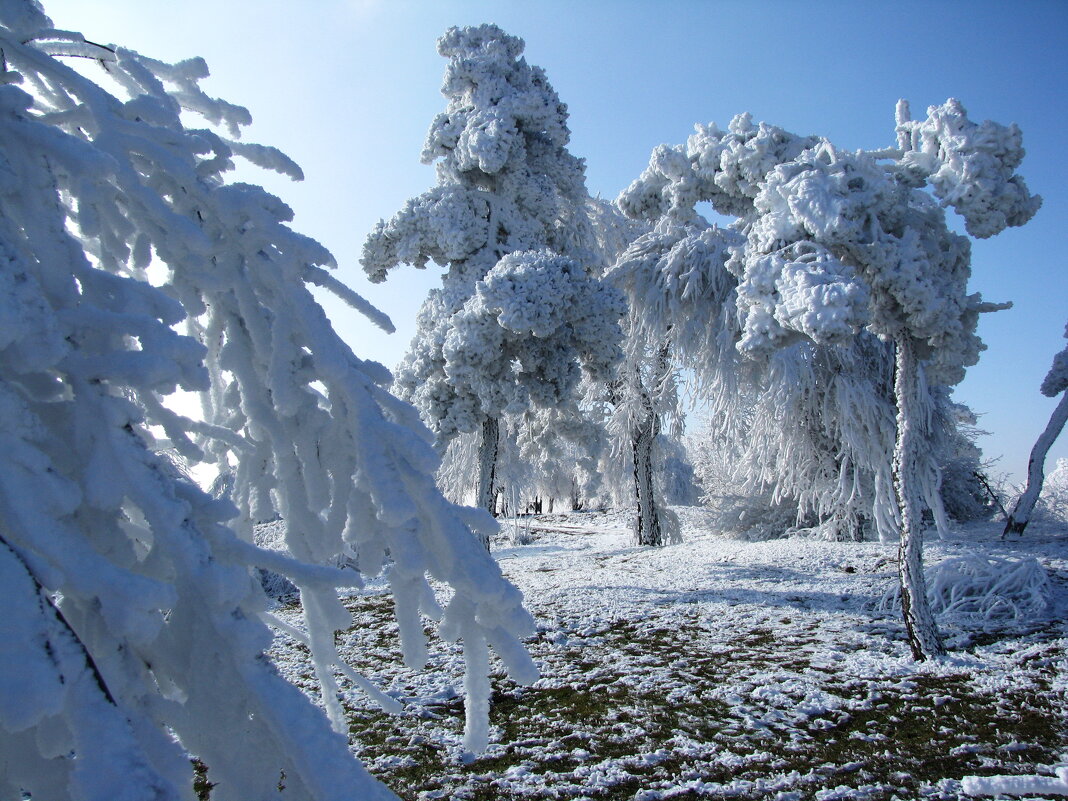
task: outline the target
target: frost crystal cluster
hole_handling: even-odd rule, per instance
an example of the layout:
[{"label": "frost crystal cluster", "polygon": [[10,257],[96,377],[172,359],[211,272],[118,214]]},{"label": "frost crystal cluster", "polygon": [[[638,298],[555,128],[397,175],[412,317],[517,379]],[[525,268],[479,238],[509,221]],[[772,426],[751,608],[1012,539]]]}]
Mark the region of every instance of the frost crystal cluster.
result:
[{"label": "frost crystal cluster", "polygon": [[[488,648],[492,645],[514,676],[530,681],[536,674],[519,640],[533,625],[519,597],[470,531],[494,526],[487,516],[446,503],[434,485],[435,457],[414,409],[387,393],[388,370],[360,359],[335,335],[307,285],[325,286],[388,327],[388,321],[324,271],[333,261],[319,244],[288,229],[289,209],[258,187],[222,181],[236,155],[299,178],[297,167],[275,149],[238,142],[248,111],[204,95],[197,84],[208,72],[200,59],[171,65],[55,30],[36,4],[9,0],[0,3],[0,129],[0,573],[7,606],[0,622],[0,798],[190,799],[190,755],[206,763],[219,800],[272,797],[284,783],[287,797],[312,799],[391,798],[347,752],[346,729],[335,669],[387,707],[397,706],[339,659],[333,637],[352,623],[336,592],[384,570],[392,588],[405,661],[416,667],[426,659],[422,616],[440,617],[442,635],[462,640],[468,667],[468,748],[483,747],[487,738]],[[280,573],[300,588],[307,630],[286,629],[310,646],[328,717],[279,675],[264,653],[271,641],[266,599],[253,575],[255,567]],[[184,475],[165,454],[235,472],[232,499],[213,500]],[[250,523],[277,513],[285,523],[288,554],[261,550],[250,543]],[[178,388],[203,394],[205,421],[189,421],[163,402]],[[116,86],[114,94],[64,64],[61,55],[91,56]],[[229,135],[185,126],[186,114],[229,129]],[[430,577],[452,588],[443,610],[434,599]]]}]

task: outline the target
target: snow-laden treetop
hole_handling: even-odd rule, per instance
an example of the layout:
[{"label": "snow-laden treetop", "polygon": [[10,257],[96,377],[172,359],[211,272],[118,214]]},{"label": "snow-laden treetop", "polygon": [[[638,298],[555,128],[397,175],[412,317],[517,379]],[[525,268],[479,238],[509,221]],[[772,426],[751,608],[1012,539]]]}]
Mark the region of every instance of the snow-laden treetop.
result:
[{"label": "snow-laden treetop", "polygon": [[898,149],[848,152],[821,138],[799,136],[765,123],[755,125],[748,114],[736,117],[725,132],[714,125],[698,125],[685,145],[655,149],[647,169],[618,199],[627,215],[654,220],[667,217],[681,224],[703,226],[695,204],[707,200],[718,213],[738,218],[733,227],[747,238],[743,246],[734,246],[725,266],[738,279],[739,350],[756,355],[804,338],[819,344],[840,344],[864,327],[885,339],[907,333],[921,348],[942,383],[957,383],[983,347],[974,331],[979,312],[995,309],[965,289],[970,272],[970,242],[947,228],[943,207],[952,207],[964,218],[969,233],[984,238],[1029,221],[1041,203],[1014,172],[1023,157],[1019,128],[991,122],[972,123],[958,100],[929,108],[926,120],[909,120],[907,103],[898,104]]},{"label": "snow-laden treetop", "polygon": [[576,387],[580,368],[603,379],[619,356],[621,302],[616,292],[596,282],[604,258],[589,218],[583,161],[568,153],[567,111],[541,69],[528,65],[522,57],[524,42],[493,25],[449,29],[439,40],[439,52],[448,59],[442,90],[448,105],[431,123],[421,158],[436,165],[438,186],[408,202],[391,220],[380,222],[366,240],[361,262],[372,281],[384,281],[388,271],[402,263],[424,268],[429,260],[448,268],[440,289],[432,290],[418,316],[418,331],[396,377],[394,389],[417,406],[442,443],[462,432],[472,432],[487,419],[537,406],[562,404]]},{"label": "snow-laden treetop", "polygon": [[430,127],[422,155],[424,163],[437,163],[438,187],[410,200],[389,222],[381,222],[367,239],[361,261],[372,282],[384,280],[388,271],[402,263],[424,268],[429,259],[441,265],[452,264],[466,297],[473,291],[473,286],[501,256],[514,251],[545,249],[584,260],[589,258],[588,227],[583,206],[586,196],[583,161],[566,152],[569,134],[566,109],[540,68],[529,66],[521,56],[525,43],[492,25],[449,29],[439,40],[439,52],[449,60],[441,93],[448,99],[446,110],[436,116]]},{"label": "snow-laden treetop", "polygon": [[454,157],[453,166],[462,173],[476,169],[488,174],[498,173],[512,157],[513,148],[526,146],[520,139],[538,135],[549,145],[560,149],[570,142],[566,107],[549,84],[542,68],[528,66],[521,56],[525,48],[524,40],[507,34],[495,25],[487,24],[475,27],[451,28],[438,40],[438,52],[449,60],[441,92],[450,101],[447,110],[436,117],[428,133],[422,156],[423,163]]}]

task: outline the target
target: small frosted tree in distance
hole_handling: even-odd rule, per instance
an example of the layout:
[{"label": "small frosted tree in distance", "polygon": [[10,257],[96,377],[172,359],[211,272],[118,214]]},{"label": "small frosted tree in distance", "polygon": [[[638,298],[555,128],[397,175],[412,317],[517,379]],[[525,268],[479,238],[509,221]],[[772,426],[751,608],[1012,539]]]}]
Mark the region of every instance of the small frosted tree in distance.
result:
[{"label": "small frosted tree in distance", "polygon": [[[199,58],[172,65],[56,30],[35,2],[0,1],[0,260],[0,580],[5,588],[0,661],[0,799],[192,799],[191,755],[206,763],[218,800],[274,797],[283,778],[287,797],[307,799],[391,798],[349,753],[337,674],[389,709],[397,704],[339,659],[333,637],[353,623],[336,593],[388,568],[405,663],[418,667],[426,658],[422,616],[440,617],[442,635],[464,641],[470,750],[486,745],[489,647],[526,680],[537,674],[519,639],[533,628],[519,595],[470,533],[494,527],[487,515],[451,506],[434,488],[436,459],[414,409],[387,392],[388,370],[357,358],[331,328],[308,284],[329,287],[387,327],[388,321],[328,274],[333,259],[323,247],[289,229],[290,209],[260,188],[222,180],[237,155],[298,177],[297,166],[273,149],[237,141],[248,111],[206,96],[197,84],[208,72]],[[272,625],[308,643],[327,714],[281,677],[267,656]],[[301,589],[304,630],[271,618],[253,569],[279,572]],[[213,500],[160,454],[173,449],[189,461],[237,471],[232,499]],[[288,554],[259,549],[249,542],[246,522],[274,509],[285,520]],[[176,387],[205,395],[206,421],[186,420],[163,404]],[[60,55],[90,56],[116,85],[111,91],[62,63]],[[229,128],[229,135],[185,126],[183,111]],[[452,589],[443,610],[435,600],[431,577]],[[360,571],[330,567],[341,556],[354,557]]]},{"label": "small frosted tree in distance", "polygon": [[503,415],[518,413],[532,405],[568,403],[582,368],[605,379],[618,357],[618,320],[623,306],[613,291],[599,285],[590,270],[596,266],[596,244],[587,214],[583,162],[568,153],[567,112],[541,70],[520,58],[525,43],[492,25],[449,29],[438,42],[439,52],[449,60],[442,91],[449,105],[431,124],[422,156],[424,163],[437,163],[438,187],[408,202],[391,220],[380,222],[365,243],[361,263],[372,281],[383,281],[389,271],[403,262],[423,269],[429,260],[447,268],[440,288],[432,290],[419,313],[417,333],[396,375],[395,388],[418,408],[442,447],[459,434],[481,432],[477,506],[494,508],[494,469]]},{"label": "small frosted tree in distance", "polygon": [[[1010,534],[1022,534],[1028,523],[1042,489],[1044,478],[1044,467],[1047,453],[1068,420],[1068,347],[1055,355],[1052,365],[1040,388],[1043,395],[1051,398],[1063,393],[1048,422],[1032,449],[1029,459],[1026,487],[1014,507],[1006,522],[1003,536]],[[1064,335],[1068,339],[1068,324]]]}]

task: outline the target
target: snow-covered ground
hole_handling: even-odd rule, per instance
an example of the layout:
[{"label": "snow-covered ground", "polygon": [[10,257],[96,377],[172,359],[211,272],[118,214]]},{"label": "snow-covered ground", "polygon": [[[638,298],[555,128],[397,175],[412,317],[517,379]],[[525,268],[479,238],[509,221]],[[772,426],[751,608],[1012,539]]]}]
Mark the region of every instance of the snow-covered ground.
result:
[{"label": "snow-covered ground", "polygon": [[[1021,541],[1001,542],[995,526],[968,527],[927,545],[928,565],[970,553],[1039,561],[1049,574],[1049,607],[1018,619],[940,618],[952,654],[945,662],[913,663],[897,616],[882,603],[895,581],[896,548],[880,543],[832,543],[802,539],[749,542],[717,537],[700,509],[678,508],[685,542],[657,549],[632,547],[626,515],[596,512],[541,516],[518,524],[530,544],[510,545],[508,521],[494,550],[507,576],[521,588],[540,628],[528,645],[542,673],[537,684],[521,688],[500,675],[494,679],[492,746],[478,758],[462,752],[462,665],[458,648],[432,638],[431,664],[421,673],[402,668],[389,595],[381,585],[350,599],[356,625],[343,637],[342,654],[405,705],[401,716],[384,715],[354,688],[344,701],[351,712],[353,748],[374,773],[405,799],[602,798],[648,800],[665,798],[870,799],[963,798],[960,778],[970,775],[1050,773],[1068,760],[1068,626],[1068,531],[1029,532]],[[285,672],[314,686],[304,649],[280,635],[273,654]]]}]

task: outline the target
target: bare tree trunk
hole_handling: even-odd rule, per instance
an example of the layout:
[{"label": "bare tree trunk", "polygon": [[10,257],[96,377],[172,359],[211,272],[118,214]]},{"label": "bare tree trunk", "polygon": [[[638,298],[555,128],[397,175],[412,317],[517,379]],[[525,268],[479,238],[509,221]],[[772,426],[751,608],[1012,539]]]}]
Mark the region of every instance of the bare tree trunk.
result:
[{"label": "bare tree trunk", "polygon": [[1009,513],[1005,509],[1000,496],[990,484],[986,475],[979,470],[975,470],[973,475],[983,488],[986,493],[989,497],[992,503],[994,503],[1003,518],[1008,521],[1010,517]]},{"label": "bare tree trunk", "polygon": [[1002,536],[1010,534],[1022,534],[1028,523],[1043,486],[1044,478],[1044,464],[1048,451],[1068,420],[1068,390],[1055,408],[1047,425],[1033,447],[1029,459],[1027,484],[1024,492],[1017,501],[1012,513],[1008,518]]},{"label": "bare tree trunk", "polygon": [[638,424],[631,431],[634,476],[637,502],[637,514],[634,531],[636,544],[658,546],[664,544],[660,518],[656,505],[653,478],[653,449],[659,426],[657,416],[653,410],[651,400],[643,393],[643,406],[646,413]]},{"label": "bare tree trunk", "polygon": [[896,338],[895,389],[897,408],[897,435],[893,462],[894,482],[901,519],[899,554],[899,572],[901,588],[901,606],[908,639],[914,658],[922,661],[945,653],[927,597],[923,565],[922,509],[917,484],[919,465],[919,443],[923,433],[917,429],[915,414],[918,408],[919,368],[911,338],[905,333]]},{"label": "bare tree trunk", "polygon": [[[607,396],[610,403],[616,406],[631,402],[624,394],[635,393],[641,415],[628,416],[629,436],[631,448],[637,507],[637,515],[634,527],[635,542],[639,545],[665,545],[665,537],[653,481],[654,450],[656,438],[660,431],[660,420],[651,395],[644,385],[640,368],[634,368],[633,375],[607,383]],[[668,345],[664,345],[657,354],[656,370],[652,378],[653,382],[662,381],[670,369]]]},{"label": "bare tree trunk", "polygon": [[496,506],[496,497],[494,484],[495,472],[499,443],[499,418],[488,418],[483,422],[482,437],[479,448],[479,469],[476,502],[477,506],[488,511],[495,516]]}]

